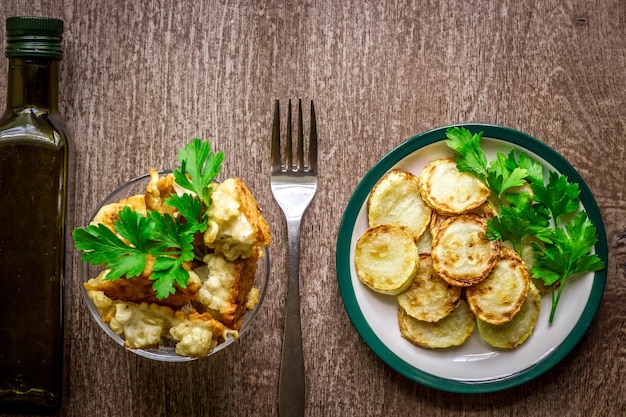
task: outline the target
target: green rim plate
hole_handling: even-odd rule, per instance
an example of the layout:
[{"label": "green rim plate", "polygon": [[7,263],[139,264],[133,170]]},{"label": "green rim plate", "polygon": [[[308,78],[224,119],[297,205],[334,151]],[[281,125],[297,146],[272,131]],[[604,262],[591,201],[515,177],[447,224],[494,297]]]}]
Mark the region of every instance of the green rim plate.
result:
[{"label": "green rim plate", "polygon": [[[376,294],[364,288],[356,276],[353,264],[355,243],[367,226],[366,203],[370,191],[379,179],[391,168],[407,169],[418,175],[420,167],[436,157],[452,156],[452,152],[445,145],[445,126],[416,135],[392,150],[368,171],[356,188],[346,208],[337,237],[336,262],[338,282],[345,308],[354,326],[371,350],[393,369],[412,380],[432,388],[459,393],[482,393],[498,391],[517,386],[541,375],[562,360],[577,344],[589,328],[602,299],[606,281],[606,269],[569,280],[565,288],[553,326],[547,327],[547,314],[549,314],[549,296],[545,296],[548,308],[543,305],[536,331],[524,344],[516,349],[507,351],[491,348],[479,339],[475,331],[469,346],[440,350],[429,350],[416,347],[401,338],[396,321],[390,316],[397,307],[395,298]],[[578,172],[555,150],[529,135],[509,128],[486,124],[458,124],[474,133],[483,132],[483,145],[494,149],[486,153],[498,151],[507,153],[511,147],[524,152],[548,168],[566,175],[570,181],[578,183],[581,191],[580,197],[584,209],[597,229],[599,240],[594,249],[607,266],[608,252],[605,229],[599,208],[591,192]],[[568,304],[568,295],[579,302]],[[571,306],[572,312],[563,311]],[[567,314],[574,317],[563,319]]]}]

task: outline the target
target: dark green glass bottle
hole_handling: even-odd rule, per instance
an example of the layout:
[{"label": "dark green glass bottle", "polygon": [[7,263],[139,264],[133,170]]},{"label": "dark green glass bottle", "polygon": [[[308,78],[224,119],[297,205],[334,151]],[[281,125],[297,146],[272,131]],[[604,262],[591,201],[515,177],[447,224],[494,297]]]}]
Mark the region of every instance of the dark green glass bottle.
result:
[{"label": "dark green glass bottle", "polygon": [[15,413],[48,414],[57,412],[60,408],[64,381],[64,286],[66,259],[66,225],[70,150],[67,136],[58,112],[58,73],[62,52],[63,20],[34,17],[11,17],[6,20],[7,39],[6,56],[9,61],[8,75],[7,108],[0,120],[0,413]]}]

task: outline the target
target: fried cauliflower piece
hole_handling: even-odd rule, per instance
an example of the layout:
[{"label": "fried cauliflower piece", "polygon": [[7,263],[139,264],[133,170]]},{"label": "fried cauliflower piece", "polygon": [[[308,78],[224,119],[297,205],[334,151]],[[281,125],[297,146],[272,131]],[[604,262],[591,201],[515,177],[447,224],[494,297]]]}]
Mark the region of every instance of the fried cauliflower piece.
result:
[{"label": "fried cauliflower piece", "polygon": [[146,187],[145,200],[145,207],[151,211],[157,211],[161,213],[166,213],[173,215],[176,209],[165,204],[165,200],[176,193],[174,175],[171,173],[161,177],[155,167],[149,170],[150,180]]},{"label": "fried cauliflower piece", "polygon": [[229,335],[234,338],[238,338],[238,331],[227,328],[208,313],[201,314],[192,309],[189,313],[180,310],[174,311],[169,307],[147,302],[137,303],[115,300],[108,297],[101,291],[88,291],[89,296],[97,307],[102,313],[102,319],[115,333],[124,337],[124,346],[130,349],[140,349],[157,348],[162,345],[164,339],[171,339],[175,345],[175,350],[178,355],[192,357],[203,357],[208,355],[218,344],[226,339]]},{"label": "fried cauliflower piece", "polygon": [[245,312],[254,308],[258,302],[258,291],[251,294],[258,261],[263,252],[257,246],[249,258],[230,261],[218,253],[206,255],[204,259],[204,264],[194,270],[202,282],[202,286],[198,292],[197,301],[214,317],[230,328],[237,330],[241,328],[242,323]]},{"label": "fried cauliflower piece", "polygon": [[126,302],[114,302],[115,309],[115,313],[109,324],[111,329],[117,334],[124,336],[125,342],[125,346],[131,349],[142,348],[155,348],[160,345],[163,337],[170,328],[174,313],[171,308],[151,303],[144,302],[139,304]]},{"label": "fried cauliflower piece", "polygon": [[175,319],[169,332],[171,337],[176,343],[175,351],[178,355],[198,358],[207,356],[220,342],[226,339],[227,335],[237,338],[239,332],[228,329],[220,322],[212,318],[210,314],[206,313],[201,314],[194,311],[186,314],[181,311],[177,311],[175,315]]},{"label": "fried cauliflower piece", "polygon": [[189,263],[185,263],[183,266],[190,274],[189,280],[185,288],[177,287],[175,293],[164,299],[160,300],[156,298],[156,294],[152,288],[153,282],[150,277],[153,271],[154,258],[148,255],[145,269],[141,275],[130,279],[122,278],[114,280],[106,280],[108,269],[102,271],[98,276],[87,281],[83,286],[89,291],[101,291],[108,297],[115,300],[126,301],[130,301],[138,303],[144,302],[153,303],[170,307],[174,309],[180,309],[187,305],[198,296],[197,294],[202,284],[198,275],[193,272]]},{"label": "fried cauliflower piece", "polygon": [[232,178],[212,185],[212,203],[208,210],[209,226],[204,235],[204,241],[207,247],[219,252],[227,259],[232,261],[238,258],[247,258],[253,255],[254,246],[267,247],[271,241],[269,227],[265,220],[262,216],[256,200],[241,179]]},{"label": "fried cauliflower piece", "polygon": [[145,216],[146,214],[146,205],[144,196],[139,194],[123,199],[116,203],[112,203],[104,206],[99,209],[91,223],[92,224],[103,224],[115,233],[114,223],[119,219],[119,213],[124,207],[128,206],[133,210]]}]

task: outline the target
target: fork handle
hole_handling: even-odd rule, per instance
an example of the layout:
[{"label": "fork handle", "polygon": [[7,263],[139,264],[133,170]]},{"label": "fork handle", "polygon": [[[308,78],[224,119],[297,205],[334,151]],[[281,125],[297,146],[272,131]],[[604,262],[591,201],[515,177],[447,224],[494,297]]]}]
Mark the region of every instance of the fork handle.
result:
[{"label": "fork handle", "polygon": [[280,373],[279,388],[279,417],[291,417],[304,416],[305,400],[305,386],[304,363],[302,344],[302,335],[300,315],[299,278],[300,234],[300,219],[287,219],[288,239],[288,271],[287,294],[285,310],[285,319]]}]

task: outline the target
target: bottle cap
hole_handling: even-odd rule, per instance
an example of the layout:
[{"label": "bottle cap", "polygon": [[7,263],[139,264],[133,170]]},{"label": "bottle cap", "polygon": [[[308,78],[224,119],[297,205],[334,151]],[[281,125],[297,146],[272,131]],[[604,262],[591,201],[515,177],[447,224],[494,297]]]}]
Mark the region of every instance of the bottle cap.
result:
[{"label": "bottle cap", "polygon": [[5,53],[6,57],[40,57],[58,60],[62,59],[63,52],[62,48],[63,28],[63,21],[59,19],[43,17],[21,16],[11,17],[6,19],[7,44]]}]

